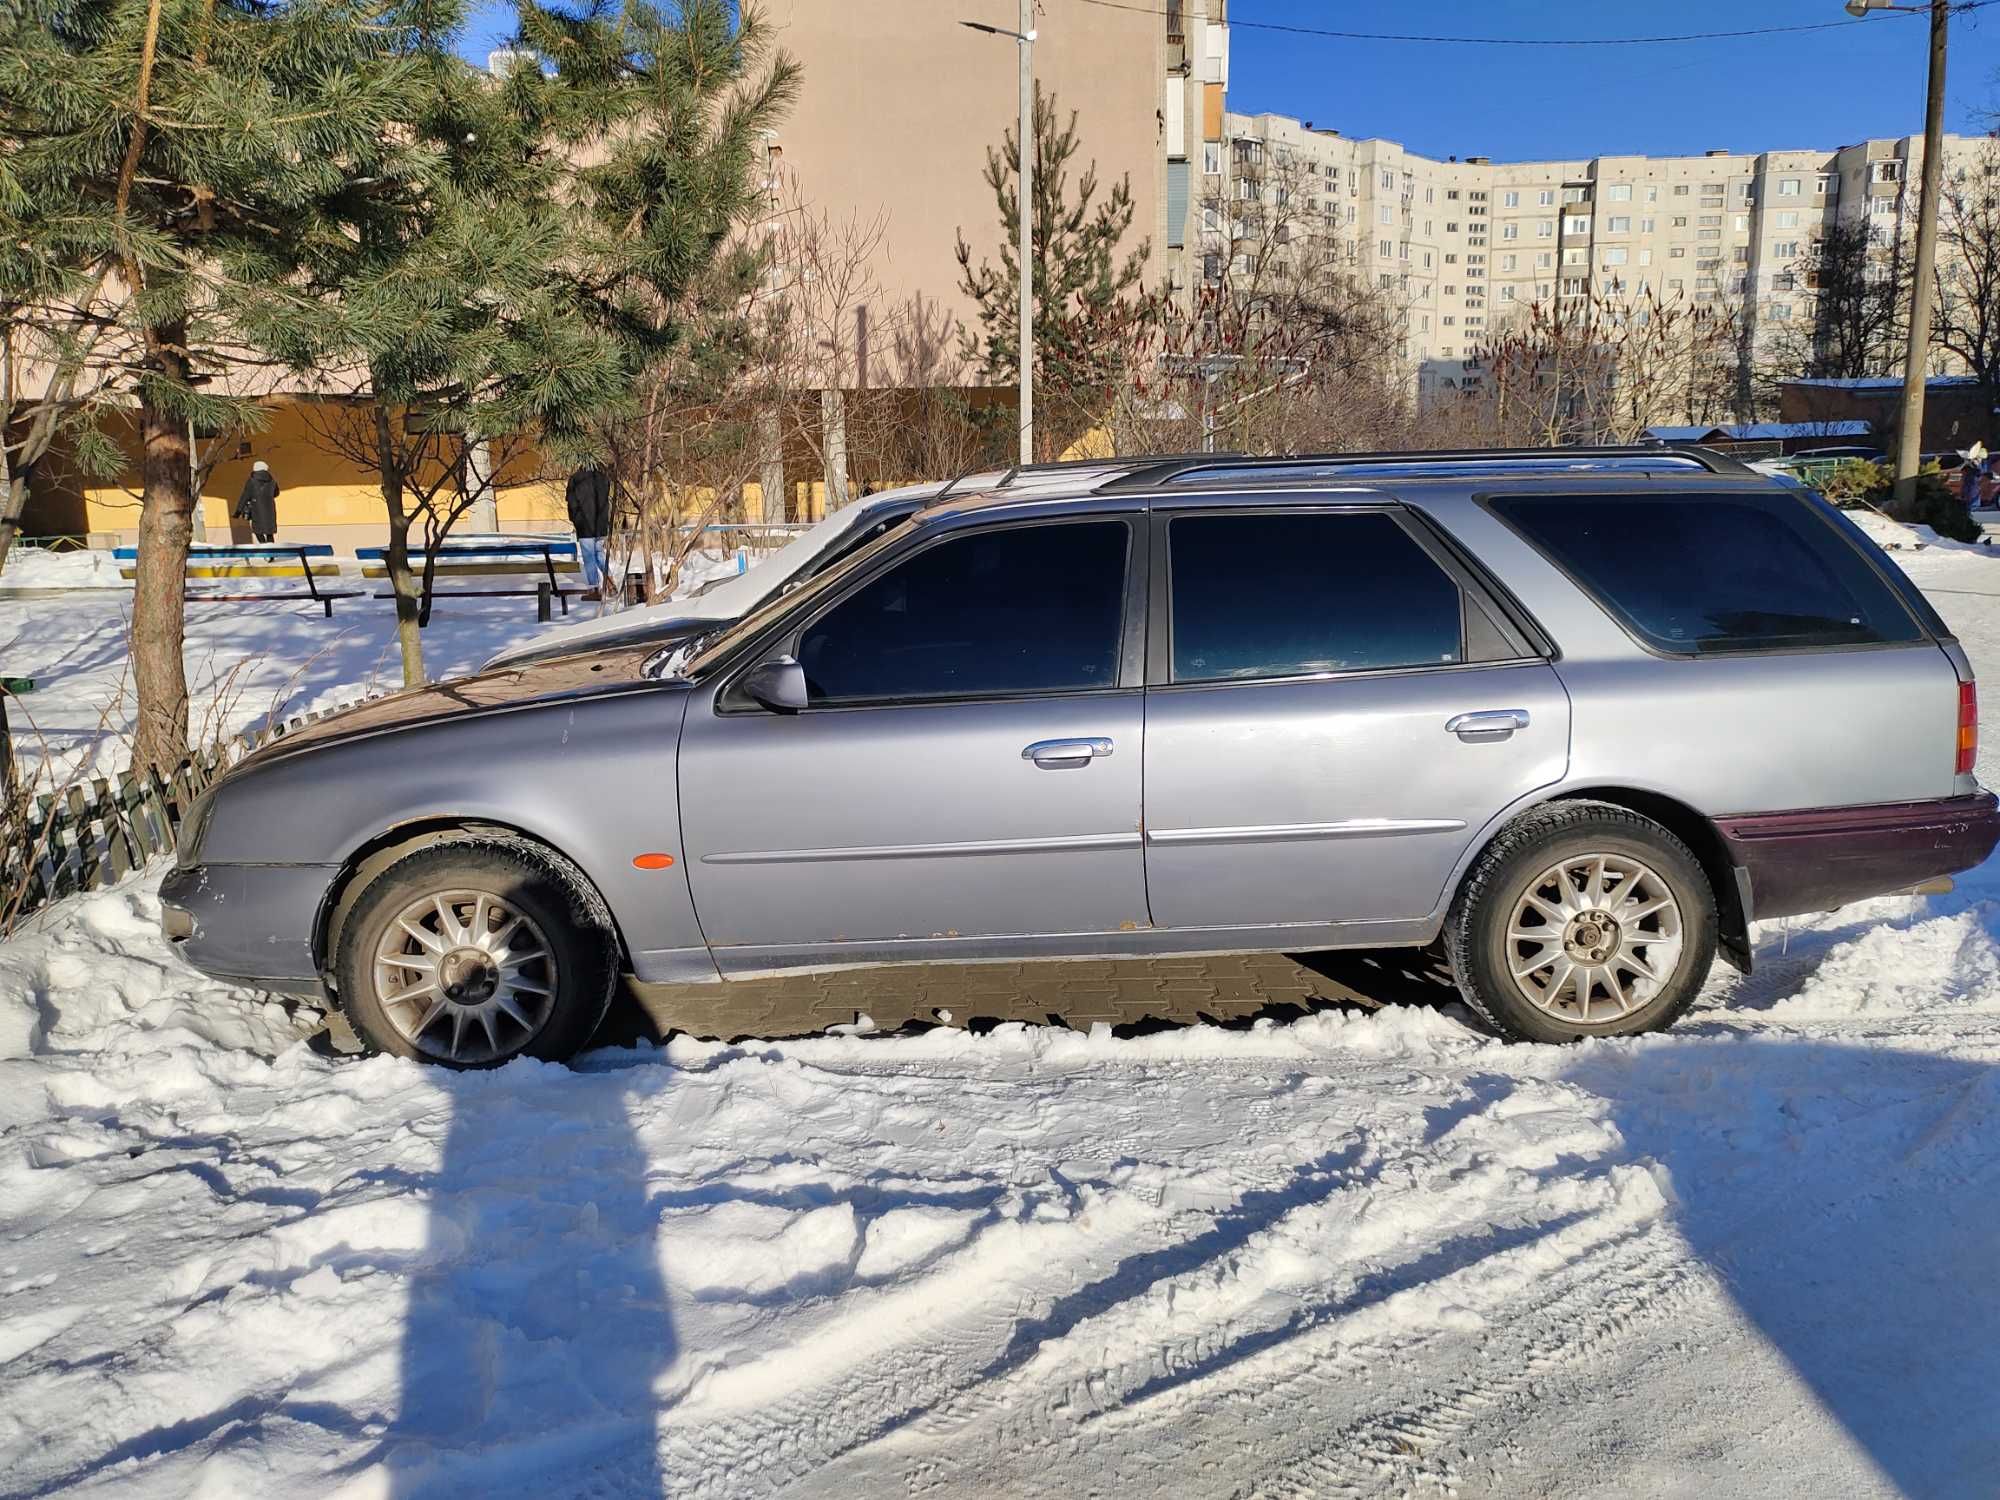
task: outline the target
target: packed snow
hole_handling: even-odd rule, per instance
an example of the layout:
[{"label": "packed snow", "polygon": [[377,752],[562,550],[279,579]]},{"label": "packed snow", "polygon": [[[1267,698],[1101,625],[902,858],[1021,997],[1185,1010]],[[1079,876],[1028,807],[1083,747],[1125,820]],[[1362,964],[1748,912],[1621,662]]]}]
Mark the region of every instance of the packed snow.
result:
[{"label": "packed snow", "polygon": [[[50,909],[0,949],[0,1496],[969,1495],[1989,1496],[2000,1473],[2000,1322],[2000,868],[1987,867],[1946,897],[1887,899],[1762,932],[1756,978],[1723,971],[1670,1035],[1555,1049],[1493,1042],[1451,1000],[1123,1037],[1045,1027],[599,1049],[571,1068],[523,1062],[477,1076],[328,1055],[309,1042],[318,1014],[209,982],[178,965],[155,933],[157,872]],[[2000,556],[1924,547],[1899,556],[2000,683]],[[53,701],[115,654],[116,615],[83,611],[52,622],[46,601],[2,604],[4,627],[36,630]],[[323,627],[250,607],[208,616],[211,648],[247,662]],[[532,623],[500,610],[482,642],[471,610],[443,626],[466,660]],[[2000,711],[1989,706],[1981,775],[2000,780]]]}]

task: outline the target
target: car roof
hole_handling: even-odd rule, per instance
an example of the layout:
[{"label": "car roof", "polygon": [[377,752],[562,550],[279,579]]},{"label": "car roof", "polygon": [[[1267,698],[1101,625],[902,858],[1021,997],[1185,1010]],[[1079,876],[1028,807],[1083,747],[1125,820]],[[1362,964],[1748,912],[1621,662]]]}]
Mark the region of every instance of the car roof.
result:
[{"label": "car roof", "polygon": [[1416,486],[1430,493],[1476,481],[1482,490],[1522,479],[1571,486],[1586,481],[1594,490],[1615,484],[1614,493],[1657,493],[1656,485],[1727,480],[1769,487],[1779,481],[1730,456],[1685,444],[1585,448],[1331,454],[1249,458],[1238,455],[1185,455],[1137,464],[1105,476],[1102,464],[1078,465],[1074,484],[1040,483],[1028,490],[987,488],[942,497],[926,508],[921,520],[1061,502],[1063,511],[1122,508],[1141,495],[1155,501],[1252,504],[1307,489],[1324,498],[1340,496],[1377,503],[1394,501],[1381,484],[1392,479],[1396,490]]}]

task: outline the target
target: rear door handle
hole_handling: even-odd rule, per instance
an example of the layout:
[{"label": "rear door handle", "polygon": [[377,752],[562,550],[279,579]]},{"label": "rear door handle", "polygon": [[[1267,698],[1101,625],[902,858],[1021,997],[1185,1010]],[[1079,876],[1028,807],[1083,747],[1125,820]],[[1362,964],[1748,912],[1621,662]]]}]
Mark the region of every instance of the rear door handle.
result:
[{"label": "rear door handle", "polygon": [[1092,759],[1111,756],[1114,744],[1109,737],[1086,737],[1071,739],[1056,739],[1034,742],[1024,748],[1021,758],[1031,761],[1040,769],[1065,769],[1086,767]]},{"label": "rear door handle", "polygon": [[1457,715],[1448,720],[1444,726],[1447,732],[1457,735],[1463,742],[1474,743],[1503,739],[1512,735],[1516,730],[1528,727],[1531,717],[1526,709],[1511,709],[1471,712]]}]

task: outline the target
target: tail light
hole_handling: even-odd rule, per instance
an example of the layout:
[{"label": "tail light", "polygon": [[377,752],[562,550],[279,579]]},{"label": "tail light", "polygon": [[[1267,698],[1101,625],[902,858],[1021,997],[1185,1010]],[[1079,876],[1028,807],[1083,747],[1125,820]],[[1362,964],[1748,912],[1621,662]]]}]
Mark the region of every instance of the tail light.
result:
[{"label": "tail light", "polygon": [[1978,738],[1978,711],[1976,682],[1968,680],[1959,682],[1959,701],[1955,771],[1959,775],[1970,774],[1973,770],[1977,756]]}]

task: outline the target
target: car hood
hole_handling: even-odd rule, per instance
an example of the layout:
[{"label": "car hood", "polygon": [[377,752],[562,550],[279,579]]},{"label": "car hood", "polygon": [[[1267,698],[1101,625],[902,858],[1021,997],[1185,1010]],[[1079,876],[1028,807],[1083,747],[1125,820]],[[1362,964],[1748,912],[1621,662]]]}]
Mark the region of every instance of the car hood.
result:
[{"label": "car hood", "polygon": [[285,734],[244,758],[239,770],[352,740],[452,718],[513,710],[540,704],[633,691],[658,690],[663,686],[644,677],[642,666],[656,648],[642,645],[570,653],[547,661],[483,672],[475,676],[427,685],[371,700]]},{"label": "car hood", "polygon": [[656,648],[738,618],[741,612],[726,601],[717,602],[706,597],[671,601],[620,612],[601,619],[540,632],[495,654],[481,667],[484,672],[570,654],[612,648],[628,642],[651,642]]}]

